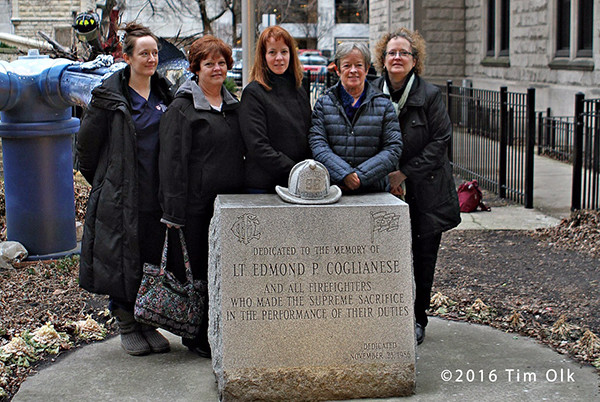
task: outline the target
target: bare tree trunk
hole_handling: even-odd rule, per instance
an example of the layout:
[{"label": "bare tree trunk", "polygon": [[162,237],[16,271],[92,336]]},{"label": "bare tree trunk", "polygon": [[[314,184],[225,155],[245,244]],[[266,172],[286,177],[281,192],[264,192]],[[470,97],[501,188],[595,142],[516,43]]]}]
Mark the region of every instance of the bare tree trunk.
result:
[{"label": "bare tree trunk", "polygon": [[237,21],[239,14],[240,11],[238,6],[239,4],[237,0],[231,0],[228,6],[228,7],[231,12],[232,16],[232,43],[233,47],[236,47],[236,45],[239,39],[237,33]]},{"label": "bare tree trunk", "polygon": [[206,0],[196,0],[197,4],[198,4],[202,22],[203,26],[203,34],[212,34],[213,32],[211,24],[216,20],[220,18],[229,8],[224,0],[224,6],[218,14],[212,17],[209,17],[206,8]]}]

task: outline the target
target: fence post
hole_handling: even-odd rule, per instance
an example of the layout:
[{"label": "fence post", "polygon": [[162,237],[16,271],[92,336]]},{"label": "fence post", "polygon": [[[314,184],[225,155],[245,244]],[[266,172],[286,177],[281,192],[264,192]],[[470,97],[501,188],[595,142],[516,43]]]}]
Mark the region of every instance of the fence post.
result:
[{"label": "fence post", "polygon": [[574,130],[574,144],[573,167],[572,197],[571,204],[571,211],[581,210],[581,201],[583,166],[583,116],[584,94],[580,92],[575,95],[575,107]]},{"label": "fence post", "polygon": [[534,159],[535,137],[535,88],[528,88],[527,93],[526,118],[526,155],[525,178],[525,208],[529,209],[533,208],[534,172]]},{"label": "fence post", "polygon": [[500,87],[500,129],[499,170],[498,183],[499,187],[498,191],[500,198],[506,198],[507,176],[507,169],[508,123],[508,96],[507,87]]},{"label": "fence post", "polygon": [[[447,112],[451,121],[452,125],[454,125],[453,116],[451,112],[452,110],[452,101],[451,94],[452,80],[447,80],[446,87],[446,100]],[[453,160],[453,142],[454,138],[453,134],[451,140],[449,143],[447,149],[447,154],[450,162],[454,161]]]},{"label": "fence post", "polygon": [[539,112],[538,114],[537,131],[537,145],[538,143],[537,154],[541,156],[541,150],[543,142],[543,120],[544,122],[543,112]]},{"label": "fence post", "polygon": [[599,191],[600,185],[599,181],[600,167],[600,101],[596,101],[591,105],[590,116],[590,124],[591,122],[592,116],[594,121],[589,132],[589,137],[593,143],[592,162],[592,190],[590,195],[591,201],[587,208],[596,210],[600,209],[600,205],[599,200],[600,196]]},{"label": "fence post", "polygon": [[552,108],[548,107],[546,117],[547,115],[547,120],[544,126],[545,134],[544,150],[545,149],[551,152],[555,149],[551,144],[551,136],[555,136],[554,135],[556,127],[556,121],[553,119],[551,119],[551,109]]}]

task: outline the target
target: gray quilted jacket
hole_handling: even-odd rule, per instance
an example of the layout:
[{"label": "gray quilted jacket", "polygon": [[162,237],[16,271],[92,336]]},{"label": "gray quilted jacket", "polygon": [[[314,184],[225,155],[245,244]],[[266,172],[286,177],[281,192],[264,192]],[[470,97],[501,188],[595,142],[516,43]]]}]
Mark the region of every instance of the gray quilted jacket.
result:
[{"label": "gray quilted jacket", "polygon": [[391,101],[379,90],[366,82],[366,96],[351,122],[348,118],[339,97],[339,83],[316,101],[312,116],[312,124],[309,134],[309,143],[314,159],[324,164],[330,173],[332,184],[343,184],[343,178],[356,171],[361,182],[360,192],[386,191],[388,186],[387,174],[397,169],[398,162],[402,151],[402,138],[398,121]]}]

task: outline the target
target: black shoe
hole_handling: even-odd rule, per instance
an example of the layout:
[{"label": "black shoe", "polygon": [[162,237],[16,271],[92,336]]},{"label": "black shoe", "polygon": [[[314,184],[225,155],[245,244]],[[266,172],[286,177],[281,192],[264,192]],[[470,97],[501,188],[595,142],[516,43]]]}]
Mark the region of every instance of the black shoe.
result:
[{"label": "black shoe", "polygon": [[211,359],[211,353],[210,349],[207,350],[202,348],[198,346],[194,347],[192,346],[188,346],[188,349],[192,352],[203,358]]},{"label": "black shoe", "polygon": [[209,345],[202,345],[198,343],[196,339],[182,338],[182,344],[188,348],[192,352],[203,358],[207,358],[209,359],[212,357],[210,347]]},{"label": "black shoe", "polygon": [[418,323],[417,322],[415,329],[415,333],[417,344],[420,345],[424,341],[425,335],[425,327]]}]

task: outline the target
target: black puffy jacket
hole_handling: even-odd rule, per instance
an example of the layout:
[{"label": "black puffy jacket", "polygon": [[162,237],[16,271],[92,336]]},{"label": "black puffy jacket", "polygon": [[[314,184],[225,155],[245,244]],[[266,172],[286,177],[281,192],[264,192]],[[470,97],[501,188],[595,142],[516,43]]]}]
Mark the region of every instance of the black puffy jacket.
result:
[{"label": "black puffy jacket", "polygon": [[352,122],[348,119],[338,95],[340,82],[318,99],[313,110],[312,123],[309,133],[309,143],[315,159],[327,167],[333,184],[342,184],[345,177],[349,174],[356,172],[361,182],[360,191],[385,191],[388,183],[387,174],[397,169],[397,164],[402,151],[402,137],[393,105],[384,94],[365,81],[366,95]]},{"label": "black puffy jacket", "polygon": [[[131,114],[128,87],[130,68],[126,68],[116,72],[92,91],[92,99],[81,121],[77,146],[81,173],[92,186],[87,207],[81,251],[79,281],[83,288],[94,293],[105,294],[122,301],[134,301],[139,287],[142,273],[139,252],[138,225],[138,214],[139,198],[144,194],[138,194],[137,167],[137,155],[134,123]],[[171,99],[168,89],[168,83],[156,74],[152,77],[152,91],[158,94],[167,105]]]},{"label": "black puffy jacket", "polygon": [[[457,194],[447,151],[452,139],[452,124],[439,89],[416,75],[405,104],[398,116],[403,135],[404,147],[399,163],[399,170],[406,175],[406,200],[410,208],[412,230],[418,237],[438,234],[457,226],[461,221]],[[385,78],[381,77],[372,83],[382,90]]]}]

